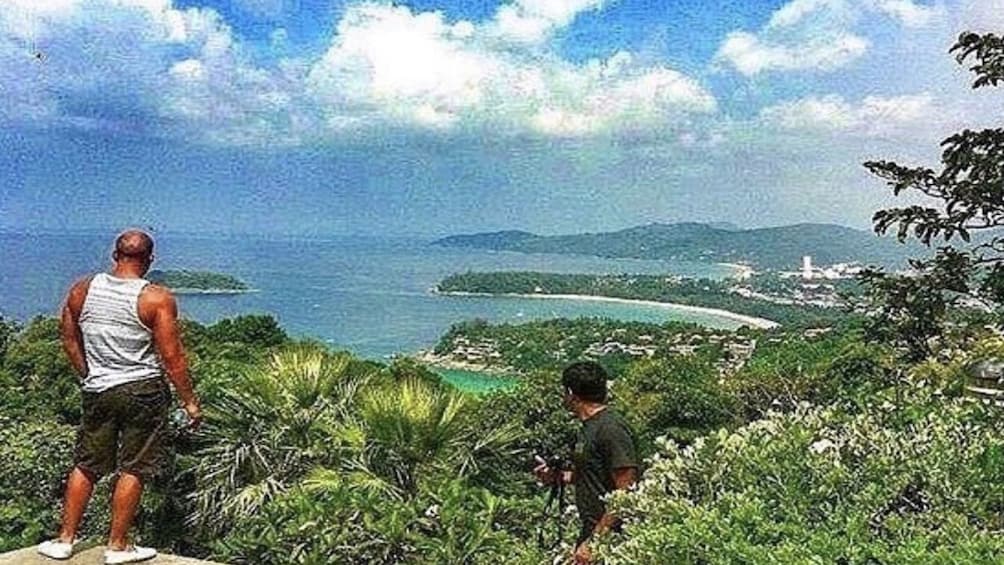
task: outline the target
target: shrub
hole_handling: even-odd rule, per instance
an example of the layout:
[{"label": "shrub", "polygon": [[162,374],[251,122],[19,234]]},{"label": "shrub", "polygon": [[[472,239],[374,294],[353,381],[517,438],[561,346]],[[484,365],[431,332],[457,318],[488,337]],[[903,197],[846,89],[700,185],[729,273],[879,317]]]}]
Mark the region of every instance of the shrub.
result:
[{"label": "shrub", "polygon": [[[521,505],[497,497],[482,489],[472,488],[459,481],[450,481],[414,499],[398,500],[353,487],[349,482],[336,485],[329,483],[322,488],[299,488],[291,490],[263,506],[260,512],[245,517],[231,533],[214,545],[214,556],[223,561],[237,563],[317,563],[392,564],[405,562],[430,564],[451,563],[477,564],[512,563],[536,564],[545,561],[544,556],[498,525],[500,521],[521,512]],[[518,521],[528,524],[532,518],[524,513],[519,516]]]},{"label": "shrub", "polygon": [[682,449],[671,441],[664,442],[636,493],[615,496],[614,508],[629,521],[624,538],[602,550],[611,563],[942,563],[998,562],[1004,554],[1004,540],[994,533],[1000,526],[1001,496],[987,481],[998,476],[1004,445],[999,415],[984,406],[962,399],[946,399],[939,388],[914,383],[908,390],[883,392],[860,411],[801,406],[790,414],[773,413],[732,433],[721,431]]},{"label": "shrub", "polygon": [[640,445],[647,449],[658,435],[665,435],[679,442],[688,443],[697,437],[734,421],[733,400],[720,385],[717,369],[708,361],[699,357],[675,357],[668,360],[646,361],[632,365],[625,375],[615,381],[612,387],[616,404],[637,434]]},{"label": "shrub", "polygon": [[35,419],[66,424],[76,424],[80,417],[79,379],[63,352],[60,337],[58,320],[51,318],[35,318],[7,347],[3,362],[3,371],[10,386],[0,391],[0,408],[6,415],[18,415],[25,419]]},{"label": "shrub", "polygon": [[70,467],[75,434],[71,427],[54,423],[22,422],[0,415],[0,500],[4,501],[0,508],[0,552],[35,543],[52,532],[59,519],[58,501],[62,494],[63,481]]},{"label": "shrub", "polygon": [[790,334],[774,337],[780,341],[761,345],[743,369],[726,380],[725,387],[738,402],[738,410],[742,421],[749,421],[762,417],[771,410],[790,410],[804,401],[820,404],[887,386],[890,378],[886,372],[891,362],[883,348],[862,344],[859,334],[852,332],[836,332],[821,339],[812,340]]}]

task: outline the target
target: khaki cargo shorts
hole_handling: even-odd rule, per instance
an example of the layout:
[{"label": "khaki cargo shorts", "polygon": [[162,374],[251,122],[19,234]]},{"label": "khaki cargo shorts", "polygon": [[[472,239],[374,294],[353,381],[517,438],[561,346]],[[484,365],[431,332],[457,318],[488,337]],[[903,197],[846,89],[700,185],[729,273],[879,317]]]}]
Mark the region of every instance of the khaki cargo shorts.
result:
[{"label": "khaki cargo shorts", "polygon": [[166,459],[165,437],[167,433],[168,415],[170,404],[170,391],[164,379],[154,378],[120,385],[99,393],[82,392],[83,416],[77,439],[74,462],[76,466],[99,477],[115,471],[126,472],[148,480],[158,474]]}]

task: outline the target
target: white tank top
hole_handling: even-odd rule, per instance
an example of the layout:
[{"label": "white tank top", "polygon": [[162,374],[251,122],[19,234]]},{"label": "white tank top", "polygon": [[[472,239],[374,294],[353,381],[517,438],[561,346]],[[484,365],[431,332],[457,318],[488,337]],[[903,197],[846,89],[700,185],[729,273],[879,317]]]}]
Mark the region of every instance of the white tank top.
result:
[{"label": "white tank top", "polygon": [[82,386],[83,390],[89,392],[101,392],[122,384],[162,377],[161,363],[153,342],[152,331],[139,319],[138,306],[139,294],[149,282],[142,278],[130,279],[120,278],[102,273],[92,277],[79,320],[88,370]]}]

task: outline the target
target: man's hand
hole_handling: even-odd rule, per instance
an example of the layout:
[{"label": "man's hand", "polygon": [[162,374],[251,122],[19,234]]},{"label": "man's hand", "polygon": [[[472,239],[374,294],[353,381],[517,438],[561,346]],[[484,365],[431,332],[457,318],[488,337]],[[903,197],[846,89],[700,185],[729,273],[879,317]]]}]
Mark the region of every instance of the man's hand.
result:
[{"label": "man's hand", "polygon": [[572,471],[564,471],[557,469],[551,469],[543,458],[538,455],[534,455],[537,466],[532,470],[538,481],[545,485],[551,485],[560,482],[564,484],[571,484],[573,481]]},{"label": "man's hand", "polygon": [[533,473],[537,479],[537,480],[546,485],[554,484],[557,478],[555,471],[549,467],[545,459],[536,454],[534,457],[537,465],[533,470]]},{"label": "man's hand", "polygon": [[573,556],[574,565],[589,565],[592,561],[591,551],[588,546],[587,542],[581,542],[575,549]]},{"label": "man's hand", "polygon": [[196,400],[191,402],[184,403],[183,407],[189,419],[189,428],[196,431],[200,426],[202,422],[202,413],[200,405]]}]

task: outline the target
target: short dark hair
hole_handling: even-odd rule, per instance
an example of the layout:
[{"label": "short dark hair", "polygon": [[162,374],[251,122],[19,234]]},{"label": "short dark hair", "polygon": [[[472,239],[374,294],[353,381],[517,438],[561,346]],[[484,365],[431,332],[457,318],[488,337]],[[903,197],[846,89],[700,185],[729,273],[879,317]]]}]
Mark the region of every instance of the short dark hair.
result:
[{"label": "short dark hair", "polygon": [[133,229],[122,232],[117,238],[115,244],[115,250],[116,260],[148,260],[153,252],[154,243],[152,237],[144,231]]},{"label": "short dark hair", "polygon": [[606,401],[607,395],[607,382],[609,378],[607,372],[599,363],[592,361],[580,361],[567,366],[562,373],[562,385],[576,396],[586,401],[601,403]]}]

